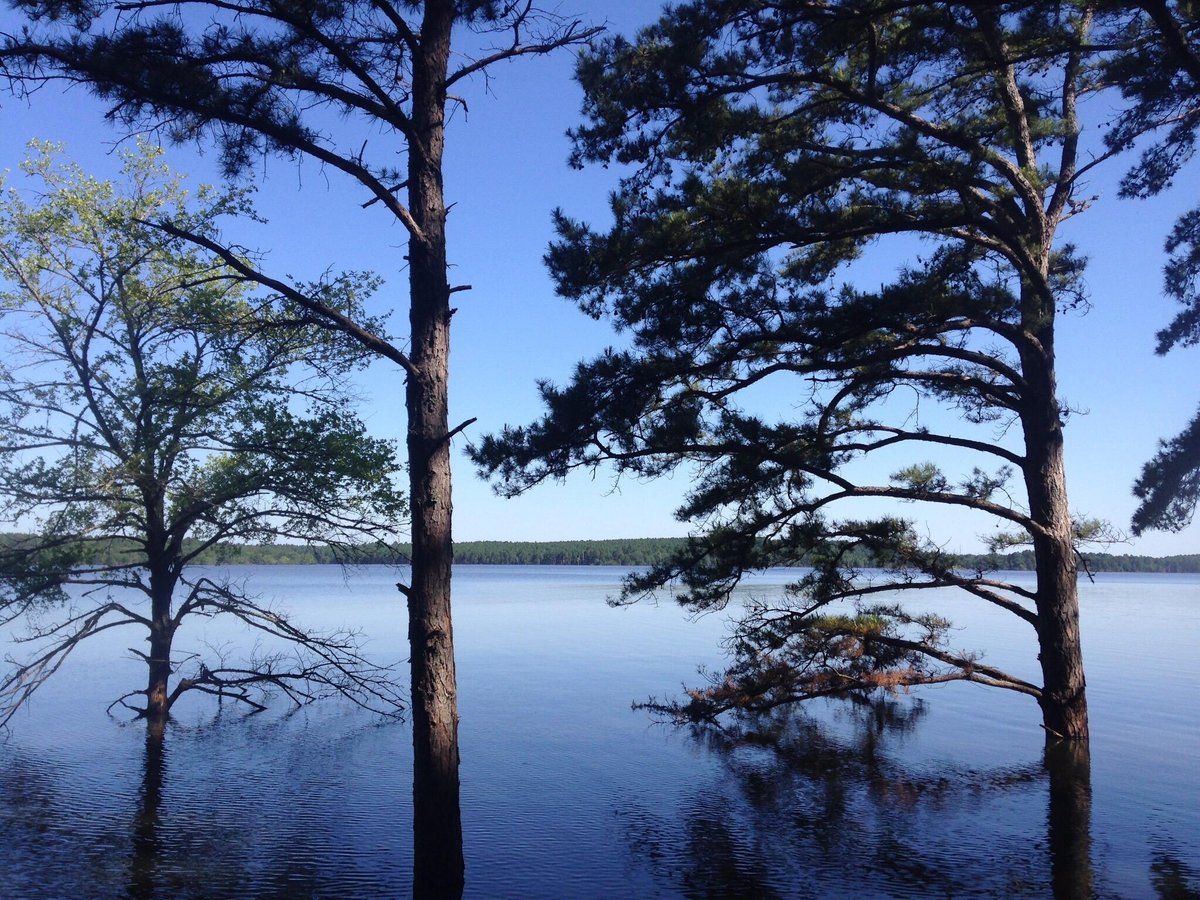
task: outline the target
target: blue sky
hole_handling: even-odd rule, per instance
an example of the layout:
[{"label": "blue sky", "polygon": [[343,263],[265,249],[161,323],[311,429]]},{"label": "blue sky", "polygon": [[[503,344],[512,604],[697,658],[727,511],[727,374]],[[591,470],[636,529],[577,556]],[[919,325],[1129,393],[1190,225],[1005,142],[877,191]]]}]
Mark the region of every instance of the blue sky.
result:
[{"label": "blue sky", "polygon": [[[467,440],[538,416],[536,378],[566,379],[576,361],[595,353],[615,339],[606,325],[592,321],[555,295],[540,259],[551,237],[550,210],[559,205],[578,218],[603,222],[615,174],[596,167],[582,172],[568,169],[565,130],[579,120],[580,91],[570,78],[572,58],[564,53],[552,59],[523,59],[496,68],[487,93],[482,83],[466,86],[469,113],[456,112],[448,134],[446,180],[450,216],[451,283],[474,285],[456,298],[452,356],[452,424],[476,416],[479,421],[455,440],[455,531],[457,539],[535,540],[679,535],[687,531],[671,514],[688,486],[685,472],[650,484],[579,473],[565,485],[547,484],[516,500],[500,500],[476,477],[461,450]],[[1063,399],[1086,414],[1072,416],[1066,435],[1072,508],[1126,527],[1135,504],[1129,487],[1159,439],[1179,431],[1200,402],[1200,349],[1182,350],[1162,359],[1153,355],[1154,335],[1173,315],[1172,303],[1161,295],[1162,240],[1177,213],[1196,198],[1194,170],[1172,195],[1145,202],[1116,199],[1119,164],[1097,173],[1088,189],[1101,197],[1093,208],[1065,225],[1064,236],[1090,258],[1087,276],[1093,307],[1087,315],[1064,318],[1059,332],[1060,388]],[[377,299],[381,309],[394,306],[393,331],[402,335],[406,326],[403,232],[378,206],[363,210],[358,190],[311,163],[271,159],[261,164],[257,205],[270,224],[238,231],[238,240],[267,252],[267,269],[305,279],[331,268],[372,268],[387,280]],[[50,88],[25,102],[0,99],[0,169],[14,169],[34,136],[66,143],[69,155],[96,174],[112,174],[118,166],[111,152],[121,133],[102,123],[102,108],[79,88],[63,92]],[[363,380],[367,419],[378,434],[403,439],[402,374],[390,365],[376,364]],[[899,510],[951,548],[973,550],[992,523],[969,515],[927,512],[912,506]],[[1162,554],[1200,552],[1200,524],[1178,534],[1152,534],[1111,551]],[[596,5],[613,31],[629,32],[655,14],[657,3],[629,2]],[[170,149],[168,161],[198,181],[215,180],[215,156],[184,145]],[[879,282],[896,262],[879,255]]]}]

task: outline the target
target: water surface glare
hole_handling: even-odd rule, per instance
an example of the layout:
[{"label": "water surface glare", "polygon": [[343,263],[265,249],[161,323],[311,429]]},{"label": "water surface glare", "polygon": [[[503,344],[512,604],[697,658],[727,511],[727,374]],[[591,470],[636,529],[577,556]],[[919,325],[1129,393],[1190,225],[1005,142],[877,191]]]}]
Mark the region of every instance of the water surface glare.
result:
[{"label": "water surface glare", "polygon": [[[1200,576],[1104,575],[1080,588],[1093,735],[1090,768],[1075,759],[1044,760],[1038,712],[1032,699],[964,683],[929,688],[875,707],[825,701],[773,722],[772,741],[763,733],[696,733],[657,725],[629,703],[696,684],[696,665],[720,666],[723,614],[691,621],[671,603],[609,609],[622,569],[598,567],[458,567],[455,572],[455,619],[460,693],[463,813],[468,898],[633,897],[1200,897],[1200,726],[1195,689],[1200,680]],[[145,727],[104,713],[109,700],[144,682],[144,668],[125,651],[140,635],[107,634],[82,647],[16,718],[0,747],[0,898],[151,897],[407,897],[411,867],[411,733],[405,723],[384,723],[345,704],[329,702],[290,711],[281,700],[267,713],[250,716],[198,696],[184,699],[162,745],[147,740]],[[226,568],[309,624],[363,627],[372,657],[406,665],[404,608],[391,569],[311,566]],[[953,643],[1021,677],[1037,676],[1032,632],[1014,617],[946,594],[921,600],[962,626]],[[178,646],[245,642],[241,633],[209,622],[207,632],[181,633]],[[755,593],[778,591],[790,573],[770,572],[748,585]]]}]

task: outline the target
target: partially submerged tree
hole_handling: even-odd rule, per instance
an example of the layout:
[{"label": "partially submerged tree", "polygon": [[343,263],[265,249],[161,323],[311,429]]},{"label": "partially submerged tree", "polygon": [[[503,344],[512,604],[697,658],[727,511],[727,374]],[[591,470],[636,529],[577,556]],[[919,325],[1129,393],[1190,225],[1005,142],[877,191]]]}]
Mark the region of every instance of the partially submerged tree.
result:
[{"label": "partially submerged tree", "polygon": [[[450,591],[452,553],[450,441],[468,422],[451,428],[448,418],[448,359],[452,292],[466,288],[448,284],[443,156],[448,105],[465,102],[450,93],[473,76],[487,77],[498,63],[583,42],[597,31],[522,0],[427,0],[421,3],[354,0],[291,2],[252,0],[163,3],[158,0],[9,0],[30,16],[35,29],[0,43],[0,62],[18,86],[55,76],[80,81],[112,104],[111,116],[135,127],[160,127],[180,138],[207,136],[219,143],[228,170],[239,173],[262,152],[309,158],[357,183],[373,213],[384,215],[408,232],[409,350],[403,354],[347,319],[330,319],[405,369],[412,554],[411,586],[400,586],[408,601],[411,655],[417,893],[451,894],[462,888],[461,828],[459,818],[457,711]],[[321,310],[319,299],[247,266],[244,273]],[[237,253],[226,260],[238,267]]]},{"label": "partially submerged tree", "polygon": [[[1124,196],[1145,198],[1170,189],[1182,168],[1192,159],[1200,127],[1200,6],[1187,0],[1146,0],[1140,3],[1113,4],[1121,12],[1108,39],[1115,49],[1108,72],[1132,104],[1113,126],[1108,139],[1114,147],[1123,147],[1151,129],[1159,133],[1121,185]],[[1132,522],[1135,535],[1151,529],[1178,530],[1190,524],[1200,497],[1200,411],[1178,436],[1162,443],[1158,452],[1145,466],[1133,490],[1141,501]],[[1166,241],[1165,291],[1184,307],[1158,337],[1157,353],[1164,354],[1175,348],[1200,345],[1200,209],[1199,205],[1181,216]]]},{"label": "partially submerged tree", "polygon": [[[732,708],[763,709],[826,694],[966,679],[1036,697],[1047,736],[1086,740],[1088,721],[1077,602],[1078,542],[1100,530],[1071,518],[1063,459],[1064,404],[1056,385],[1055,335],[1059,318],[1084,306],[1080,258],[1058,230],[1089,204],[1079,185],[1110,151],[1081,152],[1078,104],[1100,86],[1088,58],[1093,15],[1086,4],[878,3],[776,4],[747,0],[677,4],[633,43],[610,39],[580,62],[588,122],[576,132],[575,160],[628,166],[612,202],[614,225],[605,233],[558,214],[560,239],[547,256],[561,293],[630,334],[630,347],[581,364],[568,387],[542,386],[548,412],[541,421],[488,438],[473,452],[477,462],[510,496],[584,466],[652,477],[691,464],[698,480],[677,515],[704,528],[673,562],[629,581],[625,597],[679,581],[681,601],[696,610],[722,604],[744,572],[771,566],[811,566],[781,603],[750,604],[732,641],[734,664],[671,711],[700,720]],[[881,500],[969,509],[992,519],[993,548],[1031,544],[1036,558],[1035,587],[955,569],[952,558],[899,517],[856,518]],[[1022,619],[1036,636],[1042,681],[1037,685],[949,647],[946,620],[913,611],[914,597],[953,587]],[[909,260],[892,282],[874,290],[854,264],[873,243],[896,235]],[[850,551],[865,551],[884,574],[872,577],[845,563]],[[956,477],[926,457],[935,453],[964,467]],[[801,410],[797,419],[777,418],[779,406]]]},{"label": "partially submerged tree", "polygon": [[[283,297],[255,294],[244,278],[207,252],[145,224],[150,218],[215,237],[214,218],[245,205],[240,195],[201,189],[192,200],[148,146],[124,155],[122,188],[56,162],[52,147],[40,144],[23,168],[45,186],[33,203],[11,188],[0,199],[0,482],[4,522],[36,531],[0,545],[0,617],[5,624],[25,624],[28,652],[0,682],[0,724],[7,720],[84,640],[119,627],[141,632],[149,646],[133,650],[148,666],[147,686],[119,699],[159,727],[182,696],[199,691],[262,708],[262,692],[279,691],[297,703],[335,692],[381,713],[397,714],[402,702],[390,669],[365,659],[355,631],[311,632],[228,580],[190,565],[208,548],[222,541],[298,540],[352,551],[356,544],[396,538],[391,526],[406,510],[394,478],[400,467],[392,443],[369,436],[353,409],[345,378],[366,355],[341,335],[309,326],[311,315]],[[232,661],[200,648],[181,653],[177,640],[193,619],[221,615],[241,619],[263,650],[254,658]],[[376,280],[353,272],[313,288],[332,307],[358,319]]]}]

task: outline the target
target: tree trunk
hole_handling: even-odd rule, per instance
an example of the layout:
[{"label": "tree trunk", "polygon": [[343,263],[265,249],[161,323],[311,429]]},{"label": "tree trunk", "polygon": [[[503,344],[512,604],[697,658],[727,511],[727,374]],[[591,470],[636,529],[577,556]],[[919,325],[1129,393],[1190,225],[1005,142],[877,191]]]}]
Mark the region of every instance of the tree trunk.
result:
[{"label": "tree trunk", "polygon": [[171,651],[175,627],[171,617],[171,607],[174,589],[174,579],[167,575],[152,570],[150,577],[151,598],[151,622],[149,640],[147,699],[145,714],[151,728],[161,731],[169,715],[169,680],[171,673]]},{"label": "tree trunk", "polygon": [[1088,740],[1088,719],[1079,622],[1077,572],[1073,528],[1067,497],[1061,416],[1056,390],[1053,338],[1053,308],[1052,301],[1034,341],[1023,353],[1023,372],[1028,384],[1023,421],[1026,451],[1024,472],[1031,518],[1043,529],[1032,536],[1036,563],[1039,655],[1043,676],[1043,693],[1040,703],[1048,740],[1062,738],[1084,741]]},{"label": "tree trunk", "polygon": [[413,72],[413,137],[409,145],[409,202],[418,230],[409,241],[411,358],[418,373],[407,381],[408,440],[412,526],[412,584],[408,595],[414,761],[414,897],[461,897],[464,878],[459,792],[458,716],[451,608],[452,516],[448,407],[449,309],[442,164],[447,71],[455,6],[450,0],[430,0],[425,5],[420,44]]}]

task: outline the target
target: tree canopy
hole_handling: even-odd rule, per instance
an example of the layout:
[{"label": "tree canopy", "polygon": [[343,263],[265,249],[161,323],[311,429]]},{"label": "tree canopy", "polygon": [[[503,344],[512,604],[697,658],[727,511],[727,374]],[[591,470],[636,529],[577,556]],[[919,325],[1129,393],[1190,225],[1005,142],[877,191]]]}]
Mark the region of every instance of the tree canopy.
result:
[{"label": "tree canopy", "polygon": [[[189,690],[217,694],[261,706],[258,689],[279,689],[298,702],[333,691],[381,712],[396,713],[400,702],[389,672],[362,657],[354,632],[310,633],[229,582],[191,569],[197,557],[220,542],[304,541],[352,553],[355,545],[391,539],[407,504],[394,482],[399,467],[393,443],[369,436],[354,410],[345,378],[364,361],[364,352],[335,332],[311,327],[311,314],[286,298],[262,293],[213,255],[146,223],[161,220],[214,237],[218,216],[248,211],[245,194],[202,187],[192,197],[147,144],[123,154],[122,184],[98,180],[59,160],[53,145],[39,144],[23,167],[43,188],[32,200],[14,186],[0,198],[0,324],[5,363],[0,374],[0,487],[4,521],[35,533],[0,546],[0,610],[6,623],[24,620],[31,652],[0,683],[0,720],[6,720],[84,639],[116,627],[142,628],[148,636],[149,687],[123,697],[146,696],[138,714],[159,719]],[[187,619],[217,615],[234,615],[273,645],[268,654],[241,663],[178,653],[172,639]],[[369,273],[346,273],[312,289],[331,307],[365,320],[363,303],[378,283]],[[118,557],[98,560],[94,548],[121,546]]]},{"label": "tree canopy", "polygon": [[[1122,193],[1130,197],[1147,197],[1172,188],[1182,168],[1193,158],[1200,121],[1200,8],[1193,2],[1150,1],[1120,5],[1127,11],[1113,37],[1122,50],[1109,61],[1109,73],[1130,103],[1108,136],[1111,146],[1123,147],[1152,127],[1158,133],[1123,180]],[[1145,466],[1133,489],[1141,502],[1131,522],[1136,535],[1151,529],[1179,530],[1190,523],[1200,498],[1200,411],[1178,436],[1162,442],[1158,452]],[[1158,333],[1157,353],[1164,354],[1175,348],[1200,345],[1200,205],[1182,215],[1164,242],[1168,258],[1164,271],[1164,290],[1183,307],[1175,318]]]},{"label": "tree canopy", "polygon": [[[486,439],[474,452],[477,463],[510,496],[583,466],[649,477],[693,465],[697,482],[677,514],[700,530],[673,562],[629,581],[626,597],[679,580],[681,600],[695,609],[720,605],[744,572],[772,565],[813,566],[782,606],[751,606],[731,642],[735,663],[674,711],[695,719],[827,694],[959,679],[990,684],[1037,697],[1048,736],[1087,737],[1076,583],[1080,542],[1105,536],[1105,525],[1071,515],[1063,463],[1063,424],[1071,411],[1056,388],[1055,329],[1087,308],[1082,256],[1063,236],[1062,225],[1089,207],[1086,178],[1159,118],[1131,124],[1123,142],[1084,145],[1078,107],[1109,84],[1095,50],[1117,24],[1083,4],[876,3],[780,4],[711,0],[674,5],[633,41],[609,39],[579,62],[586,122],[575,131],[574,162],[622,165],[609,228],[599,230],[561,213],[548,261],[562,294],[627,334],[627,344],[581,364],[567,386],[542,385],[546,417]],[[916,597],[957,587],[1026,621],[1037,639],[1043,682],[1034,685],[950,647],[947,620],[915,609]],[[958,507],[980,513],[993,550],[1030,545],[1039,575],[1034,589],[955,567],[953,559],[895,512],[865,517],[879,500]],[[860,263],[882,245],[906,259],[893,279],[875,288]],[[865,551],[888,575],[868,578],[850,552]],[[957,412],[957,426],[935,409]]]}]

